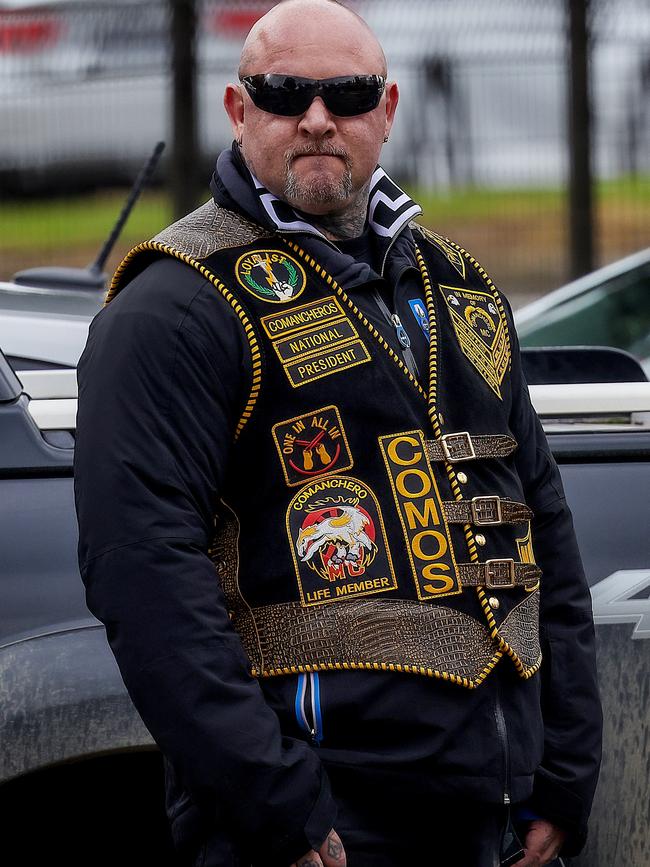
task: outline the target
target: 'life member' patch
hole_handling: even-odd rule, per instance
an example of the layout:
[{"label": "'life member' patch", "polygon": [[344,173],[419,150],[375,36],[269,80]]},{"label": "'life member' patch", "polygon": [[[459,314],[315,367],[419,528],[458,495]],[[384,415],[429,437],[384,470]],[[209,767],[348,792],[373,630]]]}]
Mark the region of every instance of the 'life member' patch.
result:
[{"label": "'life member' patch", "polygon": [[314,477],[347,470],[352,467],[353,461],[346,435],[337,406],[328,406],[276,424],[272,430],[273,438],[279,455],[287,485],[296,486],[304,484]]},{"label": "'life member' patch", "polygon": [[378,594],[396,589],[397,584],[379,503],[371,489],[360,480],[347,476],[333,476],[318,480],[300,489],[289,505],[286,524],[302,605],[306,607],[331,603],[355,597]]},{"label": "'life member' patch", "polygon": [[260,250],[247,253],[239,258],[235,266],[235,273],[238,281],[242,287],[261,300],[277,304],[291,301],[300,296],[306,286],[306,274],[300,263],[294,258],[280,250]]},{"label": "'life member' patch", "polygon": [[494,297],[490,294],[474,290],[463,289],[440,284],[439,287],[451,316],[452,324],[462,351],[497,396],[502,399],[500,387],[508,367],[509,355],[506,328],[497,308]]}]

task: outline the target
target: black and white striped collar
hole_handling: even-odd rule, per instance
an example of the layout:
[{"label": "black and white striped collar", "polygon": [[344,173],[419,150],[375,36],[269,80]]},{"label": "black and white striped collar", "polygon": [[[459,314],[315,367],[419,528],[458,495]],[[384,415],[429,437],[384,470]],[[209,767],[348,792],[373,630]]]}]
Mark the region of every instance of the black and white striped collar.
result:
[{"label": "black and white striped collar", "polygon": [[[402,230],[407,223],[417,215],[422,213],[422,209],[392,180],[382,168],[378,166],[372,176],[369,195],[368,220],[371,229],[381,238],[392,239]],[[279,232],[306,232],[325,238],[319,230],[288,204],[273,194],[251,173],[256,195],[268,218]]]}]

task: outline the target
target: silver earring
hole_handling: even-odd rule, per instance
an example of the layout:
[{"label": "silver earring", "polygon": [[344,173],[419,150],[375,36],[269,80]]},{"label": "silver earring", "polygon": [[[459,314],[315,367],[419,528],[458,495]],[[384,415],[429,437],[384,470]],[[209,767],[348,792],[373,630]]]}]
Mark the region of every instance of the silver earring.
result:
[{"label": "silver earring", "polygon": [[385,135],[383,140],[385,144],[386,143],[389,141],[389,136],[387,135]]},{"label": "silver earring", "polygon": [[236,141],[238,146],[241,147],[242,145],[243,140],[243,136],[241,134],[237,139]]}]

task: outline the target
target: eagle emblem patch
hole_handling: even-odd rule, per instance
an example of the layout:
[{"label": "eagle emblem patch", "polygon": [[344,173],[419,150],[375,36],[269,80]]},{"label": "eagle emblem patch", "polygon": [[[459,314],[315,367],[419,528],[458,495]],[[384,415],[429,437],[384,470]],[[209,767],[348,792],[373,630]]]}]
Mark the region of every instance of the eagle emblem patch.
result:
[{"label": "eagle emblem patch", "polygon": [[502,399],[500,387],[508,367],[510,358],[506,326],[491,294],[448,286],[440,284],[439,287],[449,311],[456,336],[464,354],[498,397]]},{"label": "eagle emblem patch", "polygon": [[300,489],[289,505],[286,523],[302,605],[306,607],[334,602],[354,597],[372,595],[396,589],[397,585],[379,504],[372,490],[361,481],[349,476],[333,476],[316,481]]},{"label": "eagle emblem patch", "polygon": [[235,266],[236,277],[241,286],[259,299],[272,303],[284,303],[296,299],[304,290],[306,283],[306,274],[300,263],[296,259],[280,250],[260,250],[247,253],[239,258]]}]

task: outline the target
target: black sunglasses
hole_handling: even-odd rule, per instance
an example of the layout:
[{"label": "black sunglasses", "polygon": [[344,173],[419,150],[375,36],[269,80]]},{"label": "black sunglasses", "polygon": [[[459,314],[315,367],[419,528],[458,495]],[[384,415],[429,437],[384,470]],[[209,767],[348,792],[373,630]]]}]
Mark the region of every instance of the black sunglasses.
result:
[{"label": "black sunglasses", "polygon": [[246,75],[240,79],[255,105],[264,111],[283,116],[298,116],[307,111],[315,97],[320,96],[331,114],[346,117],[364,114],[376,108],[380,100],[385,87],[386,79],[378,75],[352,75],[323,79],[314,79],[285,74],[271,74]]}]

